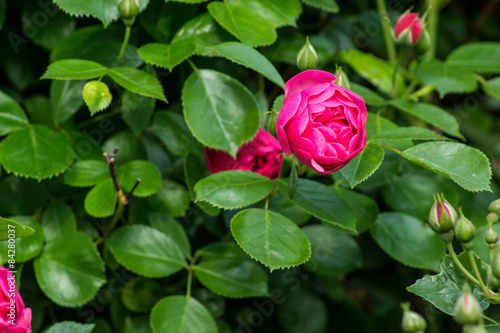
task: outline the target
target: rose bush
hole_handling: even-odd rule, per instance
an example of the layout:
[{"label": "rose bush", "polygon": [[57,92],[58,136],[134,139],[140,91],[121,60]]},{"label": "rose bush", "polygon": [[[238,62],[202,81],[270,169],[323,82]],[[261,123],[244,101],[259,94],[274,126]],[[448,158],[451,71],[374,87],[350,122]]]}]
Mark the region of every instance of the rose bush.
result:
[{"label": "rose bush", "polygon": [[229,170],[246,170],[256,172],[272,179],[279,178],[281,167],[283,162],[282,149],[278,141],[268,132],[260,128],[255,137],[249,142],[241,146],[235,159],[227,153],[222,151],[205,147],[205,159],[208,169],[213,173]]},{"label": "rose bush", "polygon": [[285,95],[283,105],[277,120],[277,131],[278,139],[287,155],[293,154],[304,164],[322,174],[331,173],[343,167],[363,150],[366,143],[365,124],[367,120],[367,110],[364,100],[356,93],[335,84],[336,78],[333,74],[318,70],[307,70],[290,79],[285,86]]},{"label": "rose bush", "polygon": [[12,277],[12,272],[8,269],[0,266],[0,332],[5,333],[26,333],[31,332],[31,320],[32,314],[30,308],[25,308],[23,300],[16,287],[15,281]]}]

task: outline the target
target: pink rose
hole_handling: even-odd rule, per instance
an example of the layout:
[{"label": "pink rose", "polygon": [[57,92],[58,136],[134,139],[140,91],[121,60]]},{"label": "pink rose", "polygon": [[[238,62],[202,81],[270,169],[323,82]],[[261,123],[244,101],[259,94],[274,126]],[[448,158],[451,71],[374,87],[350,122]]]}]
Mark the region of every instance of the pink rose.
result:
[{"label": "pink rose", "polygon": [[399,19],[395,26],[394,30],[395,36],[399,41],[401,34],[405,33],[409,33],[411,37],[411,41],[414,45],[419,39],[422,31],[422,25],[418,13],[408,13],[402,15]]},{"label": "pink rose", "polygon": [[362,98],[354,92],[334,84],[336,77],[330,73],[318,70],[307,70],[290,79],[285,86],[285,96],[283,105],[277,120],[277,136],[287,156],[293,153],[297,159],[309,167],[322,174],[331,173],[343,167],[363,150],[366,143],[365,125],[367,118],[367,112],[365,104]]},{"label": "pink rose", "polygon": [[279,178],[281,168],[283,160],[281,153],[283,151],[278,141],[269,133],[260,128],[255,137],[249,142],[241,146],[237,154],[236,160],[232,156],[225,152],[205,147],[205,161],[210,172],[215,173],[227,170],[246,170],[256,172],[272,179]]},{"label": "pink rose", "polygon": [[23,300],[17,289],[13,275],[9,269],[0,266],[0,333],[26,333],[31,332],[31,322],[32,314],[30,308],[25,308]]}]

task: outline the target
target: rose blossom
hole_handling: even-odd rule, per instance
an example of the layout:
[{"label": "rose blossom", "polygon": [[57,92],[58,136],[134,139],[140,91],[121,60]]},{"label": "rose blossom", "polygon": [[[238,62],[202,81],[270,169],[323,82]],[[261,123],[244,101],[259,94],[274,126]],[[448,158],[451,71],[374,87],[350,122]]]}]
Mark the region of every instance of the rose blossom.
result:
[{"label": "rose blossom", "polygon": [[[25,308],[23,300],[16,287],[12,272],[8,269],[0,266],[0,333],[26,333],[31,332],[31,322],[32,314],[30,308]],[[11,325],[13,321],[15,325]]]},{"label": "rose blossom", "polygon": [[398,40],[402,33],[406,32],[410,33],[411,37],[411,43],[415,43],[419,40],[422,30],[422,25],[418,13],[406,13],[401,16],[397,22],[394,29],[395,36]]},{"label": "rose blossom", "polygon": [[272,179],[279,178],[281,168],[283,160],[281,153],[283,151],[278,141],[269,133],[260,128],[255,137],[249,142],[241,146],[235,159],[226,152],[205,147],[205,159],[208,169],[213,173],[229,170],[246,170],[256,172]]},{"label": "rose blossom", "polygon": [[277,119],[277,133],[278,139],[287,155],[294,154],[298,160],[321,174],[331,173],[341,168],[361,152],[366,143],[365,125],[367,118],[366,105],[361,97],[348,89],[335,85],[336,78],[333,74],[319,70],[307,70],[290,79],[285,86],[285,96],[282,108]]}]

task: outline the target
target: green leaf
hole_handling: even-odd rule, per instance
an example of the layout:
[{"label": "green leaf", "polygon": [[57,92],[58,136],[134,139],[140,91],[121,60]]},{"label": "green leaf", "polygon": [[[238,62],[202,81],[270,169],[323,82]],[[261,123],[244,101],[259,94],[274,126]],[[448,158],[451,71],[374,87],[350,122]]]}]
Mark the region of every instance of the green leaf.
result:
[{"label": "green leaf", "polygon": [[272,270],[300,265],[309,259],[311,255],[311,246],[307,237],[297,225],[283,216],[272,211],[268,211],[261,209],[248,209],[238,213],[231,221],[231,230],[234,237],[240,246],[253,258],[261,262],[267,266]]},{"label": "green leaf", "polygon": [[44,248],[42,253],[34,262],[34,267],[36,279],[40,288],[48,298],[60,306],[71,307],[77,307],[86,303],[95,297],[100,287],[106,283],[104,264],[90,238],[86,233],[78,232],[72,235],[57,239],[47,244]]},{"label": "green leaf", "polygon": [[212,333],[217,333],[217,329],[215,321],[206,308],[195,299],[191,297],[187,297],[183,295],[177,295],[164,298],[156,304],[151,313],[151,323],[154,333],[174,332],[179,333],[191,333],[195,332]]},{"label": "green leaf", "polygon": [[306,226],[303,230],[311,242],[312,250],[312,254],[310,260],[305,264],[313,271],[323,274],[337,276],[342,275],[346,275],[357,269],[361,268],[362,262],[361,251],[357,243],[352,237],[341,231],[336,230],[321,224]]},{"label": "green leaf", "polygon": [[1,91],[0,92],[0,136],[5,135],[17,129],[24,127],[28,122],[27,118],[25,113],[18,103],[14,101],[11,97]]},{"label": "green leaf", "polygon": [[0,180],[0,207],[1,211],[14,215],[23,214],[32,214],[38,208],[43,205],[49,200],[51,196],[44,184],[34,180],[18,177],[5,177]]},{"label": "green leaf", "polygon": [[446,111],[434,105],[420,102],[415,102],[404,100],[393,100],[389,103],[399,110],[411,115],[426,122],[448,134],[461,139],[465,139],[459,131],[459,125],[455,117]]},{"label": "green leaf", "polygon": [[60,174],[70,166],[75,156],[70,144],[62,134],[40,125],[33,125],[16,131],[9,135],[0,145],[0,159],[5,170],[10,173],[40,180]]},{"label": "green leaf", "polygon": [[[34,229],[28,226],[23,225],[15,221],[8,219],[0,217],[0,242],[8,240],[10,235],[14,236],[10,238],[17,238],[26,237],[32,235],[35,231]],[[11,232],[8,231],[11,230]]]},{"label": "green leaf", "polygon": [[[381,59],[371,54],[362,52],[354,49],[347,49],[339,52],[339,54],[341,61],[348,63],[357,73],[370,82],[383,92],[389,95],[391,94],[393,82],[393,75],[394,69],[392,65]],[[398,93],[404,91],[404,78],[398,73]]]},{"label": "green leaf", "polygon": [[296,26],[295,21],[302,12],[302,7],[299,0],[228,0],[228,4],[244,7],[262,16],[266,22],[272,23],[273,27],[278,27],[288,25]]},{"label": "green leaf", "polygon": [[255,172],[240,170],[230,170],[213,174],[208,177],[201,180],[194,187],[197,197],[197,201],[206,201],[218,207],[228,209],[235,209],[248,206],[263,199],[273,190],[274,186],[272,180]]},{"label": "green leaf", "polygon": [[438,234],[433,231],[430,227],[420,220],[412,216],[402,213],[390,212],[388,213],[380,213],[376,222],[370,229],[372,236],[379,246],[389,255],[400,262],[411,267],[438,271],[440,262],[445,250],[444,244]]},{"label": "green leaf", "polygon": [[107,68],[94,61],[75,59],[67,59],[63,60],[60,60],[50,64],[42,78],[43,79],[75,80],[83,80],[101,77],[107,73]]},{"label": "green leaf", "polygon": [[169,1],[185,3],[193,4],[202,3],[207,1],[209,0],[169,0]]},{"label": "green leaf", "polygon": [[139,136],[145,127],[149,124],[151,116],[154,112],[156,101],[155,99],[133,93],[127,90],[123,92],[121,103],[121,108],[123,119],[132,130],[136,136]]},{"label": "green leaf", "polygon": [[152,212],[148,214],[148,220],[152,227],[159,230],[168,236],[174,241],[184,254],[187,258],[191,258],[191,246],[189,240],[183,227],[171,216],[163,213]]},{"label": "green leaf", "polygon": [[355,234],[359,235],[360,234],[371,227],[375,223],[378,213],[378,207],[375,201],[367,196],[349,189],[345,189],[339,186],[332,186],[333,191],[335,191],[346,204],[350,207],[357,217]]},{"label": "green leaf", "polygon": [[384,158],[384,152],[383,148],[377,145],[371,144],[367,144],[360,154],[356,157],[344,167],[339,171],[349,183],[352,188],[358,184],[362,182],[371,176],[380,166]]},{"label": "green leaf", "polygon": [[82,81],[62,80],[55,80],[51,82],[50,89],[50,101],[52,109],[52,116],[55,124],[57,125],[67,120],[73,116],[83,104],[82,95],[83,87],[84,85]]},{"label": "green leaf", "polygon": [[489,160],[480,150],[470,147],[460,143],[450,142],[430,142],[417,145],[402,152],[402,156],[411,161],[451,179],[467,190],[474,192],[481,191],[490,191],[490,180],[492,172]]},{"label": "green leaf", "polygon": [[154,113],[153,125],[150,130],[159,137],[159,139],[163,142],[170,152],[178,156],[183,156],[187,155],[191,148],[196,142],[190,132],[183,117],[177,113],[160,111]]},{"label": "green leaf", "polygon": [[90,111],[91,116],[98,112],[103,110],[110,105],[112,100],[112,96],[107,85],[103,82],[97,81],[90,81],[85,84],[83,91],[83,98],[86,104]]},{"label": "green leaf", "polygon": [[126,163],[118,168],[118,180],[122,189],[128,193],[132,189],[138,178],[142,180],[141,181],[133,193],[134,196],[143,197],[149,196],[160,191],[162,182],[161,175],[156,165],[147,161],[135,160]]},{"label": "green leaf", "polygon": [[451,140],[448,138],[440,135],[431,130],[425,128],[410,126],[406,127],[401,127],[384,131],[382,131],[368,141],[374,142],[381,141],[406,140],[420,140],[424,141],[431,140]]},{"label": "green leaf", "polygon": [[446,61],[450,65],[466,67],[467,69],[481,73],[500,73],[500,64],[498,60],[500,56],[500,43],[490,42],[476,42],[462,45],[451,52]]},{"label": "green leaf", "polygon": [[60,237],[64,237],[76,233],[76,219],[70,207],[62,201],[58,200],[51,202],[43,214],[42,219],[43,234],[46,241],[50,242]]},{"label": "green leaf", "polygon": [[256,50],[251,47],[241,43],[235,42],[227,42],[213,47],[211,48],[222,56],[238,64],[254,70],[270,80],[282,88],[284,88],[285,84],[280,74],[268,59]]},{"label": "green leaf", "polygon": [[82,324],[74,322],[68,321],[65,321],[54,324],[44,333],[90,333],[94,330],[95,324]]},{"label": "green leaf", "polygon": [[302,0],[304,3],[313,7],[321,9],[332,13],[336,13],[339,11],[339,7],[335,0]]},{"label": "green leaf", "polygon": [[174,41],[170,44],[154,43],[146,44],[139,48],[138,53],[147,63],[172,70],[175,67],[191,56],[196,51],[196,41],[192,39],[183,39],[185,40]]},{"label": "green leaf", "polygon": [[[117,3],[115,0],[90,0],[85,2],[77,3],[71,0],[54,0],[55,3],[65,12],[73,16],[90,16],[95,17],[103,23],[105,27],[120,17],[118,10]],[[139,2],[141,11],[147,7],[149,0],[141,0]]]},{"label": "green leaf", "polygon": [[212,70],[197,70],[192,73],[185,82],[182,93],[182,97],[185,119],[190,130],[199,141],[209,147],[229,152],[232,156],[236,156],[239,146],[243,143],[250,140],[257,132],[259,125],[259,110],[255,99],[248,89],[236,80],[229,76]]},{"label": "green leaf", "polygon": [[99,183],[88,192],[85,198],[84,202],[84,206],[85,210],[89,215],[100,218],[110,216],[114,213],[117,200],[117,193],[111,178],[107,178],[109,179],[104,180]]},{"label": "green leaf", "polygon": [[138,69],[127,67],[117,67],[109,70],[109,74],[116,83],[124,88],[137,94],[155,98],[166,102],[167,101],[164,94],[162,86],[156,77],[144,71]]},{"label": "green leaf", "polygon": [[186,266],[184,255],[175,242],[168,236],[156,229],[145,225],[132,225],[118,228],[111,236],[107,243],[116,259],[121,264],[128,269],[142,276],[153,278],[165,277],[178,272]]},{"label": "green leaf", "polygon": [[474,92],[477,88],[477,80],[472,72],[467,69],[466,68],[447,64],[446,62],[442,62],[438,60],[432,59],[421,64],[418,70],[417,77],[426,85],[434,85],[440,94],[440,98],[442,98],[449,93],[467,93]]},{"label": "green leaf", "polygon": [[245,44],[252,46],[262,46],[271,44],[276,40],[277,35],[272,24],[268,22],[261,16],[257,13],[247,8],[233,5],[217,1],[218,2],[212,2],[207,6],[208,10],[214,19],[225,29]]},{"label": "green leaf", "polygon": [[89,160],[85,161],[81,161],[77,162],[70,168],[65,172],[64,177],[64,183],[69,186],[84,187],[92,186],[110,178],[110,174],[109,167],[104,161]]},{"label": "green leaf", "polygon": [[244,261],[237,259],[220,259],[202,262],[194,267],[195,274],[199,281],[210,290],[225,297],[232,297],[236,298],[251,297],[268,296],[267,285],[267,275],[259,265],[254,262],[248,261]]},{"label": "green leaf", "polygon": [[[351,231],[356,231],[356,215],[338,194],[323,184],[307,179],[299,178],[295,195],[290,199],[307,212],[323,221]],[[288,179],[277,179],[276,183],[281,191],[288,197]]]},{"label": "green leaf", "polygon": [[[443,260],[440,265],[440,273],[432,276],[427,275],[417,281],[406,289],[430,302],[437,308],[451,316],[454,316],[454,307],[457,300],[462,294],[461,288],[466,282],[471,285],[473,294],[479,302],[483,310],[489,306],[489,302],[481,294],[480,288],[476,285],[470,283],[470,282],[455,264],[449,255],[445,255]],[[460,261],[469,272],[473,272],[473,268],[467,255],[463,253],[458,256]],[[486,269],[483,263],[476,257],[476,262],[483,280],[486,281]]]},{"label": "green leaf", "polygon": [[127,282],[121,292],[121,298],[125,307],[129,310],[134,312],[143,313],[149,312],[160,299],[163,293],[162,286],[155,280],[143,278],[137,278]]},{"label": "green leaf", "polygon": [[[15,240],[15,246],[13,249],[9,248],[10,242],[0,242],[0,254],[3,262],[6,262],[14,257],[16,263],[25,262],[32,259],[38,255],[42,249],[44,240],[42,227],[38,221],[29,216],[13,216],[9,218],[23,226],[27,226],[35,231],[31,236],[20,238]],[[14,252],[9,252],[9,250],[13,251]],[[17,234],[17,228],[15,229]]]},{"label": "green leaf", "polygon": [[161,187],[160,192],[148,198],[148,201],[151,206],[155,208],[156,211],[172,215],[174,217],[183,216],[186,211],[188,207],[190,202],[189,193],[183,185],[167,179],[163,179]]},{"label": "green leaf", "polygon": [[351,82],[350,85],[350,89],[354,92],[361,96],[367,105],[377,106],[381,106],[385,104],[386,104],[386,100],[370,89],[367,88],[363,86],[353,82]]},{"label": "green leaf", "polygon": [[487,81],[487,83],[482,86],[484,91],[489,95],[497,99],[500,99],[500,77],[496,77],[492,79]]}]

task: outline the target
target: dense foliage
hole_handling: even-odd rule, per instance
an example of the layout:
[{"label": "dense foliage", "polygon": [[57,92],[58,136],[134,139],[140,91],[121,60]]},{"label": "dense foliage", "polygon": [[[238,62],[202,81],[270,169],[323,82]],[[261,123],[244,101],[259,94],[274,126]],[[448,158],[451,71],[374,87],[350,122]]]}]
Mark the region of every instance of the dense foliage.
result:
[{"label": "dense foliage", "polygon": [[[491,322],[499,319],[500,258],[496,251],[499,209],[496,205],[499,147],[497,112],[500,102],[500,39],[496,1],[470,2],[435,0],[420,2],[352,1],[338,4],[333,0],[129,0],[51,0],[0,1],[0,136],[0,231],[0,257],[3,265],[14,271],[26,321],[31,314],[32,332],[290,332],[400,332],[404,301],[422,318],[404,306],[404,330],[435,332],[459,332],[461,325],[483,325],[482,310]],[[487,332],[500,332],[500,325],[488,323]],[[325,121],[325,110],[338,112]],[[400,16],[411,6],[414,14]],[[305,121],[304,112],[314,114]]]}]

